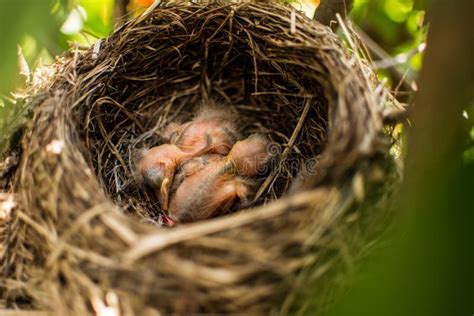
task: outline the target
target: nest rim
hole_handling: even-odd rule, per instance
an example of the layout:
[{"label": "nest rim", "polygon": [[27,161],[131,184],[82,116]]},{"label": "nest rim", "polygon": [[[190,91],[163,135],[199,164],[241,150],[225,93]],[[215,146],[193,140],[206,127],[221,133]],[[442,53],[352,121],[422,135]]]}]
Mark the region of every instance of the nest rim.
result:
[{"label": "nest rim", "polygon": [[[85,221],[84,227],[75,224],[77,230],[90,228],[89,221],[99,221],[108,230],[107,237],[114,239],[114,247],[122,249],[123,253],[110,253],[106,243],[100,245],[104,249],[98,249],[91,245],[91,240],[83,240],[69,250],[72,255],[110,269],[107,277],[101,278],[95,270],[86,263],[82,273],[89,273],[99,280],[96,284],[81,284],[82,294],[89,298],[89,303],[84,302],[75,309],[76,314],[91,309],[89,304],[92,298],[103,299],[106,293],[104,287],[115,288],[120,298],[126,300],[127,286],[116,280],[118,271],[123,271],[132,280],[145,271],[155,271],[155,273],[170,273],[179,280],[188,280],[188,276],[184,274],[180,275],[164,268],[160,271],[151,269],[150,261],[158,258],[156,253],[163,252],[161,261],[165,263],[181,257],[181,262],[185,267],[189,258],[185,251],[193,252],[192,244],[199,240],[203,243],[199,247],[216,248],[207,244],[209,238],[218,240],[223,238],[227,241],[237,236],[232,231],[241,228],[251,236],[252,231],[270,233],[283,228],[288,229],[286,221],[294,224],[292,231],[303,225],[306,231],[322,229],[313,221],[305,226],[301,222],[301,210],[312,208],[314,213],[317,208],[319,216],[329,216],[328,223],[337,222],[348,207],[348,200],[340,200],[341,191],[347,190],[351,191],[351,202],[357,194],[350,179],[355,179],[361,162],[386,154],[381,118],[377,105],[380,101],[368,91],[372,91],[360,65],[354,65],[345,54],[341,44],[328,28],[316,24],[297,14],[297,21],[308,28],[296,30],[302,33],[300,40],[283,42],[273,41],[275,47],[285,46],[287,50],[294,49],[314,48],[308,38],[308,29],[324,38],[318,42],[317,52],[326,59],[326,64],[314,66],[318,71],[325,70],[330,77],[323,89],[326,100],[328,132],[324,144],[324,149],[318,153],[316,176],[306,178],[292,194],[253,208],[250,212],[239,212],[223,217],[174,228],[170,230],[157,230],[149,225],[144,225],[132,217],[124,217],[119,207],[106,196],[107,200],[92,196],[90,192],[99,192],[104,186],[103,179],[92,185],[83,192],[71,183],[61,183],[68,192],[65,198],[82,201],[84,213],[73,221]],[[83,141],[79,135],[73,133],[71,140],[77,144],[84,144],[71,149],[67,142],[57,143],[60,148],[59,153],[55,153],[52,143],[62,133],[70,133],[69,128],[85,131],[89,125],[80,125],[70,117],[68,110],[82,118],[86,117],[86,123],[104,113],[94,113],[94,108],[90,108],[86,116],[78,111],[80,104],[92,96],[83,94],[72,101],[65,99],[65,95],[70,94],[78,96],[78,88],[65,88],[76,80],[63,73],[50,91],[54,91],[37,109],[26,137],[25,146],[33,144],[32,148],[44,148],[43,152],[39,154],[32,151],[23,161],[18,173],[17,183],[31,183],[35,188],[42,181],[34,175],[25,173],[24,170],[37,170],[34,161],[44,160],[41,172],[48,172],[59,177],[56,163],[65,164],[67,159],[76,162],[66,168],[72,169],[76,163],[81,166],[94,165],[89,145],[95,140],[89,139]],[[210,280],[201,280],[196,284],[196,288],[208,288],[214,297],[193,303],[187,302],[187,309],[181,310],[172,302],[159,301],[164,310],[180,313],[202,311],[221,311],[211,304],[219,296],[218,291],[228,285],[239,284],[240,278],[229,272],[225,281],[217,281],[213,273],[218,271],[218,264],[210,264],[205,257],[196,265],[214,269],[212,273],[202,267],[198,269],[201,273],[210,272],[207,276]],[[25,201],[15,219],[19,232],[27,226],[34,225],[31,220],[36,219],[44,225],[50,220],[56,224],[55,229],[74,235],[66,226],[67,220],[62,223],[52,209],[45,209],[42,214],[34,214],[33,209],[41,209],[41,205],[26,192],[21,192],[19,196]],[[265,285],[256,280],[253,288],[262,290],[261,297],[281,298],[285,296],[295,280],[288,276],[290,272],[299,271],[306,265],[293,258],[286,258],[285,264],[291,263],[294,269],[280,271],[281,267],[274,267],[268,264],[259,269],[251,265],[252,271],[243,273],[246,278],[260,270],[269,270],[265,278],[280,278],[286,286],[285,290],[279,289],[270,294],[264,291]],[[234,17],[241,8],[248,9],[259,14],[268,13],[268,4],[248,3],[244,4],[213,4],[196,4],[196,12],[203,13],[210,6],[208,18],[216,12]],[[73,54],[69,62],[77,62],[77,58],[83,58],[82,80],[96,80],[95,74],[88,69],[101,61],[102,56],[91,49],[80,55]],[[255,303],[254,298],[244,297],[224,308],[227,312],[247,310],[259,313],[273,308],[265,302],[253,309],[250,304]],[[292,10],[280,4],[273,4],[270,13],[271,18],[279,20],[278,28],[291,25]],[[134,28],[146,27],[146,21],[155,21],[150,14],[125,25],[115,33],[117,43],[123,44],[124,38],[119,35]],[[51,302],[40,300],[41,294],[37,287],[27,291],[36,301],[38,306],[53,307]],[[206,99],[212,100],[207,79],[203,77],[203,86],[196,90]],[[59,128],[40,131],[36,128],[50,119],[59,122]],[[138,307],[137,302],[147,305],[154,304],[131,295],[128,305],[131,310]],[[74,173],[77,181],[89,182],[96,172]],[[39,228],[33,229],[37,235],[35,238],[46,239],[47,243],[55,244],[53,239]],[[127,109],[104,98],[103,104],[111,104],[128,117]],[[177,15],[173,10],[180,6],[172,6],[157,7],[157,12],[168,12]],[[94,257],[80,255],[80,247],[94,249]],[[228,265],[234,268],[244,258],[251,260],[246,256],[233,254],[235,261]],[[61,309],[67,310],[67,305],[49,292],[50,299],[58,304]],[[299,243],[309,245],[316,239],[314,232],[307,235],[308,240]],[[301,112],[306,119],[312,106],[303,104]],[[307,253],[307,246],[303,246],[300,257],[308,260],[312,256]],[[108,65],[103,73],[113,76],[118,74]],[[77,281],[81,277],[69,271],[70,275],[64,277]],[[42,200],[50,194],[41,189],[37,194]],[[105,216],[100,209],[94,209],[94,204],[110,210]],[[168,251],[170,247],[182,245],[183,249],[177,249],[175,253]],[[264,242],[255,247],[254,251],[270,246]],[[348,116],[355,109],[362,109],[360,115]],[[68,104],[69,109],[55,108],[56,104]],[[141,266],[134,272],[127,270],[140,262]],[[183,5],[180,12],[190,12],[191,8]],[[91,85],[91,90],[101,89],[101,84]],[[290,243],[279,248],[280,253],[289,247]],[[71,301],[77,299],[77,295],[69,292]],[[100,126],[96,124],[94,131],[101,133]],[[164,277],[154,275],[166,284]],[[58,208],[62,210],[65,206],[58,202]],[[70,159],[81,152],[82,157]],[[261,228],[266,224],[271,225],[270,229]],[[239,8],[235,11],[224,11],[230,8]],[[32,241],[23,240],[18,242],[27,244]],[[102,43],[104,51],[109,43]],[[156,135],[146,135],[152,139],[156,139]],[[235,295],[224,298],[228,302]],[[294,210],[294,215],[288,214],[288,210]],[[62,287],[48,283],[57,289]],[[24,258],[31,266],[36,265]],[[174,292],[165,287],[161,290]],[[322,205],[314,206],[316,200]],[[113,259],[108,258],[104,253],[108,253]],[[274,12],[285,12],[281,16]],[[72,65],[66,62],[66,69]],[[32,251],[39,251],[35,245]],[[191,18],[198,13],[190,13]],[[147,295],[154,296],[151,290]],[[148,128],[143,126],[144,134]],[[293,125],[299,126],[299,120]],[[285,301],[283,308],[288,308]],[[93,144],[98,147],[104,144]],[[112,89],[119,89],[113,85]],[[126,45],[135,45],[127,42]],[[142,125],[139,121],[136,126]]]}]

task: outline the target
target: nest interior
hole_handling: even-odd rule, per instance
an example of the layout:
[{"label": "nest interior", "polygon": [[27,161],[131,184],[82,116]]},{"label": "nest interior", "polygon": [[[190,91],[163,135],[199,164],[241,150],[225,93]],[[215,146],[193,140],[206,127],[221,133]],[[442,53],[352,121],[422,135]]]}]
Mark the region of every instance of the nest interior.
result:
[{"label": "nest interior", "polygon": [[[361,64],[348,56],[339,40],[331,31],[285,5],[265,3],[193,3],[164,5],[128,23],[87,51],[73,50],[60,60],[52,85],[44,92],[33,97],[38,105],[23,138],[21,164],[5,189],[15,194],[18,205],[8,224],[2,224],[2,256],[0,261],[5,277],[1,284],[2,301],[7,307],[24,306],[71,314],[84,314],[108,305],[115,306],[124,314],[140,313],[146,310],[180,314],[199,313],[249,313],[288,312],[300,284],[297,276],[306,273],[314,278],[328,267],[322,263],[335,238],[332,232],[354,221],[353,204],[364,199],[362,185],[374,176],[372,171],[382,169],[389,156],[382,124],[380,100],[375,94]],[[156,222],[159,207],[153,194],[137,181],[135,167],[140,149],[163,143],[162,133],[169,122],[187,122],[202,104],[213,104],[238,115],[238,124],[243,134],[264,133],[281,150],[269,173],[262,177],[253,208],[220,218],[170,229],[160,228],[144,221]]]},{"label": "nest interior", "polygon": [[320,153],[325,140],[327,121],[327,103],[321,83],[324,65],[316,64],[309,67],[305,61],[315,59],[310,49],[301,50],[296,57],[285,46],[282,38],[273,38],[274,29],[265,26],[274,24],[273,17],[261,12],[260,21],[237,7],[231,6],[205,15],[192,7],[183,6],[177,13],[166,10],[154,14],[145,21],[128,26],[124,32],[119,31],[104,43],[98,60],[90,66],[87,59],[75,67],[88,74],[92,80],[82,80],[77,92],[82,96],[90,95],[90,101],[74,110],[73,117],[81,133],[80,138],[85,139],[85,149],[102,185],[113,199],[130,208],[130,212],[151,219],[157,210],[156,199],[133,179],[137,153],[140,148],[162,143],[161,134],[169,122],[190,120],[198,107],[208,104],[227,109],[230,115],[236,111],[240,130],[245,136],[257,132],[267,135],[276,144],[288,148],[278,168],[259,189],[259,202],[277,198],[287,191],[303,162],[315,157]]}]

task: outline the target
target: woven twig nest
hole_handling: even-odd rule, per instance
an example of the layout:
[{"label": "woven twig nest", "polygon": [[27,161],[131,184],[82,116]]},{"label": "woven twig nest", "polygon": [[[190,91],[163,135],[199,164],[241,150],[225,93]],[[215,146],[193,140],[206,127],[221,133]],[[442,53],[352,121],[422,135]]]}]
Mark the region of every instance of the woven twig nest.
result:
[{"label": "woven twig nest", "polygon": [[[33,114],[23,137],[20,165],[6,183],[5,191],[14,194],[16,205],[10,219],[2,222],[1,268],[5,277],[1,284],[2,306],[51,310],[63,315],[86,313],[116,306],[123,314],[153,312],[186,314],[199,313],[251,313],[288,312],[306,283],[317,281],[345,256],[353,255],[345,246],[374,228],[357,207],[371,196],[370,205],[381,199],[372,189],[391,178],[390,136],[384,132],[381,113],[385,102],[375,91],[370,76],[359,60],[351,56],[330,29],[310,20],[287,6],[273,3],[194,4],[187,3],[163,6],[125,25],[108,38],[85,51],[74,50],[57,62],[57,73],[47,90],[32,97]],[[251,207],[222,217],[173,228],[158,227],[157,219],[159,207],[154,196],[135,179],[136,156],[140,149],[162,143],[162,132],[169,122],[190,120],[199,105],[211,103],[238,113],[241,134],[262,133],[281,149],[270,171],[261,180]],[[365,216],[379,218],[379,214],[370,213]]]}]

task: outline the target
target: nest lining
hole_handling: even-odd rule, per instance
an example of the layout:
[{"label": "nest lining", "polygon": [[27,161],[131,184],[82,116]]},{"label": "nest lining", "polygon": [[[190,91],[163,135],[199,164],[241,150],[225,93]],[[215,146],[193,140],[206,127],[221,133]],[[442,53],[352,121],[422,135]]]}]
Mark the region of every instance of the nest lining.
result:
[{"label": "nest lining", "polygon": [[[378,98],[372,91],[359,65],[348,57],[339,41],[329,29],[307,19],[287,6],[265,2],[261,3],[173,4],[159,7],[149,14],[126,24],[101,43],[99,51],[71,52],[48,92],[41,105],[37,107],[23,142],[22,163],[10,185],[21,202],[8,228],[7,248],[0,262],[8,275],[2,285],[3,299],[12,306],[25,299],[34,307],[78,314],[86,313],[111,293],[118,296],[123,314],[139,313],[147,307],[180,314],[213,312],[264,313],[288,310],[298,283],[295,274],[318,275],[324,257],[335,240],[334,231],[343,231],[355,220],[350,210],[355,201],[363,198],[360,187],[366,181],[381,181],[380,177],[373,177],[373,170],[383,170],[389,157],[384,141]],[[190,120],[200,105],[209,103],[237,112],[242,134],[263,133],[282,148],[279,162],[263,180],[254,205],[265,204],[256,209],[166,231],[140,221],[156,221],[158,207],[155,197],[138,182],[135,175],[136,156],[140,149],[162,143],[161,133],[169,122]],[[296,28],[291,27],[293,13]]]},{"label": "nest lining", "polygon": [[[302,163],[317,156],[321,152],[325,139],[327,123],[327,104],[322,87],[313,69],[309,69],[305,61],[312,58],[310,49],[304,51],[295,59],[284,46],[268,47],[268,41],[279,41],[265,25],[272,25],[272,17],[264,16],[256,26],[249,19],[251,15],[243,10],[238,15],[231,12],[239,9],[231,6],[207,15],[192,14],[193,8],[182,6],[180,12],[163,10],[124,32],[117,32],[102,46],[99,58],[91,70],[86,70],[88,65],[79,63],[75,69],[80,73],[89,72],[90,80],[82,80],[77,88],[77,95],[90,96],[88,105],[78,108],[74,115],[85,140],[85,149],[103,186],[109,194],[123,206],[127,205],[131,213],[138,214],[145,218],[156,215],[157,206],[155,197],[140,184],[132,180],[136,162],[137,149],[162,143],[160,136],[168,123],[177,120],[183,122],[189,120],[200,104],[215,104],[238,113],[240,132],[246,136],[256,132],[267,135],[276,146],[281,145],[288,149],[279,166],[259,191],[257,203],[280,197],[289,188],[291,181],[302,168]],[[176,20],[176,12],[182,17],[182,21]]]}]

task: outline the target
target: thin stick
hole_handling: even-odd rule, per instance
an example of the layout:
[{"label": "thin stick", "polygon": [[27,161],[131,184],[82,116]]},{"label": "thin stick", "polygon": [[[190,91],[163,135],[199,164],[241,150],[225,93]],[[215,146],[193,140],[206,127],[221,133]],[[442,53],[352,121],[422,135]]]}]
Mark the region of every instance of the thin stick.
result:
[{"label": "thin stick", "polygon": [[311,105],[310,99],[306,99],[305,105],[303,111],[293,132],[288,142],[288,144],[284,151],[281,155],[279,160],[278,167],[274,169],[270,175],[266,179],[257,192],[253,201],[257,201],[267,189],[273,181],[275,177],[278,173],[282,163],[287,157],[292,149],[301,129],[302,129],[303,125],[305,121]]}]

